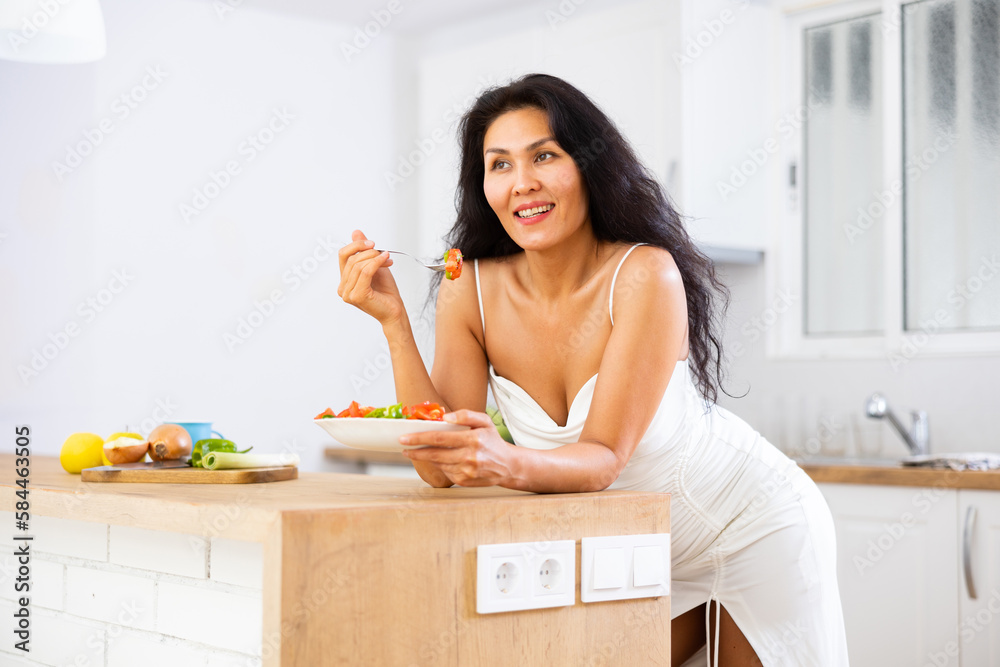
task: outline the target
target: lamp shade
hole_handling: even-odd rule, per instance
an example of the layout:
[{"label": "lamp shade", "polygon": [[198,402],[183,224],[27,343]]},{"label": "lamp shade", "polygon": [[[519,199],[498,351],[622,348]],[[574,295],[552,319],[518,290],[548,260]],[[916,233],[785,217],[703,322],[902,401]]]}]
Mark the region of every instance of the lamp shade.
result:
[{"label": "lamp shade", "polygon": [[106,41],[103,17],[98,0],[0,0],[0,59],[34,63],[67,64],[92,62],[103,57],[106,51]]}]

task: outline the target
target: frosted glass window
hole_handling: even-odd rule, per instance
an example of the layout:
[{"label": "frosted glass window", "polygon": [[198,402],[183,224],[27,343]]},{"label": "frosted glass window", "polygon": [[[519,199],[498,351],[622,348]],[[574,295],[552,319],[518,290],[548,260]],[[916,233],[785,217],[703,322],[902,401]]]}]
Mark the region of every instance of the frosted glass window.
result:
[{"label": "frosted glass window", "polygon": [[804,34],[805,90],[808,112],[804,127],[805,271],[805,333],[827,335],[878,334],[884,329],[882,316],[883,282],[881,273],[883,246],[881,225],[886,203],[879,195],[886,187],[882,184],[882,43],[879,13],[807,29]]},{"label": "frosted glass window", "polygon": [[905,290],[905,325],[907,329],[967,330],[1000,328],[1000,187],[1000,0],[928,0],[903,7],[903,74],[905,194],[904,223]]}]

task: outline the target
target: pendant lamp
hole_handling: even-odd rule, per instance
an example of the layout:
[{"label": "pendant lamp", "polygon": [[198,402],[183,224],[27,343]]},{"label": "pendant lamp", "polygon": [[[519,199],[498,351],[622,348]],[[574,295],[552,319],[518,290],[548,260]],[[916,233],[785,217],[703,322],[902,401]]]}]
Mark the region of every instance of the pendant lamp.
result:
[{"label": "pendant lamp", "polygon": [[0,0],[0,59],[29,63],[70,64],[93,62],[102,58],[107,50],[103,17],[98,0]]}]

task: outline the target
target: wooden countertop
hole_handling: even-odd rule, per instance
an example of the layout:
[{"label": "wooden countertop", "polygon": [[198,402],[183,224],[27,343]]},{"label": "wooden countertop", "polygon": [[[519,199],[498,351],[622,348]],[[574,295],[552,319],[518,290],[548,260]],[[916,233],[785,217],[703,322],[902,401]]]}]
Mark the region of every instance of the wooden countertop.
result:
[{"label": "wooden countertop", "polygon": [[[356,512],[377,507],[400,513],[431,503],[473,503],[484,500],[502,504],[526,502],[551,503],[554,512],[581,499],[595,496],[654,495],[628,491],[568,494],[535,494],[496,487],[435,489],[420,480],[333,473],[302,473],[294,480],[257,484],[196,484],[92,483],[65,472],[54,456],[32,456],[29,481],[30,516],[45,516],[262,542],[270,528],[283,514],[307,512]],[[0,483],[0,510],[12,512],[18,499],[15,494],[14,454],[0,454],[0,469],[7,471]]]},{"label": "wooden countertop", "polygon": [[817,483],[867,484],[878,485],[990,490],[1000,490],[1000,471],[964,471],[938,470],[916,467],[904,467],[821,464],[811,464],[807,462],[799,462],[800,467]]}]

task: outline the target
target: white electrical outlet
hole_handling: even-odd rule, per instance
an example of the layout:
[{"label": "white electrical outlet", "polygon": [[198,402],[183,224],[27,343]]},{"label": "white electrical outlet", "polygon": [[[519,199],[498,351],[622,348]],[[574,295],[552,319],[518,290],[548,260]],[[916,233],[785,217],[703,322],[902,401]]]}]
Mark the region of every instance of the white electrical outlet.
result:
[{"label": "white electrical outlet", "polygon": [[658,597],[670,594],[670,534],[646,534],[585,538],[581,542],[581,601],[586,603],[603,601],[649,597]]},{"label": "white electrical outlet", "polygon": [[575,540],[572,544],[571,570],[567,571],[567,566],[564,562],[565,559],[554,555],[545,555],[541,562],[536,564],[532,571],[531,576],[533,584],[533,595],[538,596],[558,596],[564,594],[570,588],[570,605],[576,600],[572,594],[575,590]]},{"label": "white electrical outlet", "polygon": [[575,601],[576,559],[576,543],[573,539],[565,541],[479,545],[477,549],[477,593],[476,600],[477,612],[483,614],[574,605]]}]

